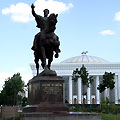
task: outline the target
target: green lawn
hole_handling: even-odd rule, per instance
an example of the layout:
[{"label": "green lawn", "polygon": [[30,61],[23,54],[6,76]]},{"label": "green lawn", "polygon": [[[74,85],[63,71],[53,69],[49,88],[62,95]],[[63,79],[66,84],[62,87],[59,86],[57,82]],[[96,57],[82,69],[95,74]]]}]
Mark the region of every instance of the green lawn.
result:
[{"label": "green lawn", "polygon": [[120,120],[120,114],[115,114],[117,115],[113,114],[102,114],[102,120]]}]

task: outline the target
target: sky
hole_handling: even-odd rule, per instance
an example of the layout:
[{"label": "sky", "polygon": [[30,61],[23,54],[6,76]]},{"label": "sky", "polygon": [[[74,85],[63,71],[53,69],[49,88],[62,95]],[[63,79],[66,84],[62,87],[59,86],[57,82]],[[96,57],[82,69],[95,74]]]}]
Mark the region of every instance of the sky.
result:
[{"label": "sky", "polygon": [[32,77],[32,72],[30,66],[31,63],[34,63],[34,59],[33,52],[31,49],[34,39],[34,35],[38,33],[39,29],[36,27],[36,23],[34,18],[31,13],[31,4],[34,3],[35,7],[35,12],[40,15],[43,15],[43,9],[49,8],[50,13],[58,13],[58,22],[56,26],[56,30],[55,33],[59,36],[60,42],[60,46],[61,52],[58,59],[54,58],[53,63],[59,63],[64,60],[68,58],[76,56],[80,56],[83,51],[88,51],[88,55],[92,56],[96,56],[102,58],[111,62],[120,62],[120,4],[120,0],[63,0],[7,0],[0,0],[0,88],[1,90],[5,80],[6,79],[16,73],[19,72],[26,84]]}]

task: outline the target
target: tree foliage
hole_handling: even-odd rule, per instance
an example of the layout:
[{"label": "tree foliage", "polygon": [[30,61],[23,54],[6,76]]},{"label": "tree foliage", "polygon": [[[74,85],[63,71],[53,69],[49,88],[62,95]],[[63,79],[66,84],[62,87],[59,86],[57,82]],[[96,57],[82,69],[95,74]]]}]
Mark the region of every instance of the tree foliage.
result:
[{"label": "tree foliage", "polygon": [[114,81],[115,73],[109,72],[111,73],[105,72],[105,74],[103,76],[103,83],[99,84],[100,85],[96,88],[100,91],[100,94],[102,92],[107,88],[113,89],[115,86],[114,84],[116,83]]},{"label": "tree foliage", "polygon": [[4,85],[3,88],[3,89],[0,94],[0,104],[7,105],[16,105],[17,103],[18,92],[24,92],[24,82],[23,82],[21,77],[20,74],[21,73],[16,73],[18,74],[15,74],[11,77],[10,77],[6,80]]},{"label": "tree foliage", "polygon": [[89,76],[89,75],[88,71],[87,71],[85,66],[83,64],[81,68],[80,69],[80,71],[77,67],[76,70],[73,71],[72,78],[75,82],[79,79],[77,78],[81,78],[82,82],[82,84],[87,86],[88,88],[89,84],[93,81],[93,76]]}]

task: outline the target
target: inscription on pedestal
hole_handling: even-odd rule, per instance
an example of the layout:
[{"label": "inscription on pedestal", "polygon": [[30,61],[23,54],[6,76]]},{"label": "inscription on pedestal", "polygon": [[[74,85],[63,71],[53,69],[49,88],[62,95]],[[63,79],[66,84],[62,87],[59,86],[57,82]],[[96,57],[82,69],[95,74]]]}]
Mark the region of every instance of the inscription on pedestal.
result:
[{"label": "inscription on pedestal", "polygon": [[41,81],[40,86],[40,92],[41,98],[41,102],[53,102],[54,103],[59,102],[63,103],[63,83],[58,81],[53,81],[55,82],[51,81]]},{"label": "inscription on pedestal", "polygon": [[62,89],[63,85],[59,83],[54,83],[56,84],[50,83],[46,83],[48,84],[44,83],[40,86],[42,86],[42,89],[45,94],[52,94],[56,95],[59,94],[59,93]]}]

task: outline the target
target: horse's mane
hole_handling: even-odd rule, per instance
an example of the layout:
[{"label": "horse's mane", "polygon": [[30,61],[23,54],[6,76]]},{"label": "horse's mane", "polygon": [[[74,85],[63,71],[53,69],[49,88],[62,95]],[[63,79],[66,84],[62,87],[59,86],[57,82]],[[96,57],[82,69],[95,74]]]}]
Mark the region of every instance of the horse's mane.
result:
[{"label": "horse's mane", "polygon": [[53,12],[52,14],[50,14],[49,18],[48,16],[49,22],[51,22],[55,24],[57,23],[57,14],[56,16]]},{"label": "horse's mane", "polygon": [[49,15],[51,16],[48,17],[49,23],[50,31],[54,32],[54,31],[56,28],[57,19],[57,15],[56,15],[53,13]]}]

